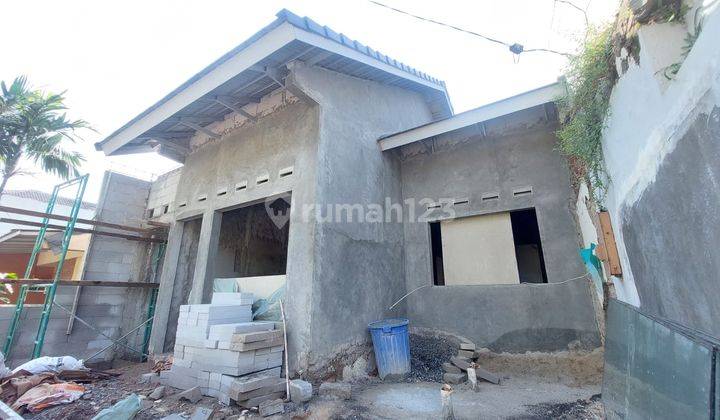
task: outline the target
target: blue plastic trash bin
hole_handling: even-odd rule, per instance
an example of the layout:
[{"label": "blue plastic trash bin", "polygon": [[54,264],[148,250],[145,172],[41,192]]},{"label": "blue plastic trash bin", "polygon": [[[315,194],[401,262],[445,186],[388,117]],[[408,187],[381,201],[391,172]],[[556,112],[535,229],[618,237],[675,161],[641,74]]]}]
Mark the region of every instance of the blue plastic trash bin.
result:
[{"label": "blue plastic trash bin", "polygon": [[410,371],[410,352],[408,326],[408,319],[396,318],[394,319],[387,319],[373,322],[368,325],[372,338],[376,361],[380,378],[383,379],[388,375],[397,376],[402,376],[406,374]]}]

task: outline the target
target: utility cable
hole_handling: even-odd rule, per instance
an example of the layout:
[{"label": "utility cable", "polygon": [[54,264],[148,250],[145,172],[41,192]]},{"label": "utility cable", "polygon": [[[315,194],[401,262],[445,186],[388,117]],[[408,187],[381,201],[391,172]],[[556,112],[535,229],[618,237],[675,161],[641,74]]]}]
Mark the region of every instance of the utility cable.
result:
[{"label": "utility cable", "polygon": [[394,7],[389,6],[374,0],[367,0],[371,3],[414,18],[420,20],[442,26],[461,32],[478,37],[490,42],[502,45],[508,48],[513,54],[518,55],[524,52],[547,52],[568,57],[573,55],[571,54],[547,48],[534,48],[526,49],[522,44],[516,43],[511,44],[498,39],[452,25],[432,19],[416,15]]}]

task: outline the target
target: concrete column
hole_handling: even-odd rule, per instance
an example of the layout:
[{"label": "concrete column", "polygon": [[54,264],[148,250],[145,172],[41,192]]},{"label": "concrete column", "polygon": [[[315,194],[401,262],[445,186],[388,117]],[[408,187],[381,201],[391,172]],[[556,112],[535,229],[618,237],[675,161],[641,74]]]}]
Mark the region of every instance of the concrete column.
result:
[{"label": "concrete column", "polygon": [[222,213],[217,211],[207,211],[203,215],[196,260],[192,287],[188,301],[189,304],[201,304],[205,299],[209,304],[209,300],[212,290],[212,282],[214,274],[214,264],[219,242],[220,230],[222,218]]},{"label": "concrete column", "polygon": [[164,343],[170,311],[177,268],[181,248],[184,226],[184,222],[176,222],[171,225],[168,235],[168,242],[165,252],[157,299],[152,331],[150,340],[149,349],[149,353],[162,353],[164,350]]}]

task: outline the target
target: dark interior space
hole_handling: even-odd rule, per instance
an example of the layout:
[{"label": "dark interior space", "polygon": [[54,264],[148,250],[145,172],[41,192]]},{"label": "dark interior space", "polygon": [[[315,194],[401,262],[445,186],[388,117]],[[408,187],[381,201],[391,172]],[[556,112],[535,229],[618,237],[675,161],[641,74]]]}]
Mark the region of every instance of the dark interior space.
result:
[{"label": "dark interior space", "polygon": [[522,283],[547,283],[547,278],[537,218],[535,209],[527,209],[510,212],[516,256],[520,281]]},{"label": "dark interior space", "polygon": [[444,274],[443,259],[441,229],[440,222],[429,222],[431,241],[431,251],[433,266],[433,273],[434,285],[439,286],[445,285]]},{"label": "dark interior space", "polygon": [[290,201],[289,197],[275,199],[270,202],[240,208],[223,213],[219,243],[219,249],[215,269],[216,277],[245,277],[279,275],[286,274],[287,254],[288,245]]}]

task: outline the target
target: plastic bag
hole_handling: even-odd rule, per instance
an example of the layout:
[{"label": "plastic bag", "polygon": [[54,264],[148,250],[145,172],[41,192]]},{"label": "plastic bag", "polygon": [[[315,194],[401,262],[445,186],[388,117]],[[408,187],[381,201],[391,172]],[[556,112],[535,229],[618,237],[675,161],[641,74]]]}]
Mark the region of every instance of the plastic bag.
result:
[{"label": "plastic bag", "polygon": [[45,372],[60,372],[64,370],[75,370],[84,369],[83,361],[70,356],[52,357],[44,356],[29,361],[15,368],[11,373],[16,373],[21,370],[27,371],[33,374],[37,374]]},{"label": "plastic bag", "polygon": [[279,301],[285,297],[286,283],[282,283],[284,284],[275,291],[266,299],[259,299],[254,302],[252,307],[253,311],[253,320],[276,321],[281,321],[281,313]]},{"label": "plastic bag", "polygon": [[1,379],[11,374],[11,370],[5,366],[5,358],[4,354],[0,351],[0,379]]},{"label": "plastic bag", "polygon": [[81,385],[71,382],[61,382],[52,384],[44,383],[36,386],[24,393],[11,407],[18,412],[23,406],[27,406],[28,411],[35,413],[49,407],[57,405],[70,403],[80,398],[85,393],[85,388]]},{"label": "plastic bag", "polygon": [[102,410],[91,420],[130,420],[140,411],[141,405],[141,401],[138,395],[132,394],[124,399],[117,402],[114,406]]},{"label": "plastic bag", "polygon": [[213,280],[213,292],[227,292],[234,293],[241,292],[240,288],[235,279],[236,278],[218,278]]}]

